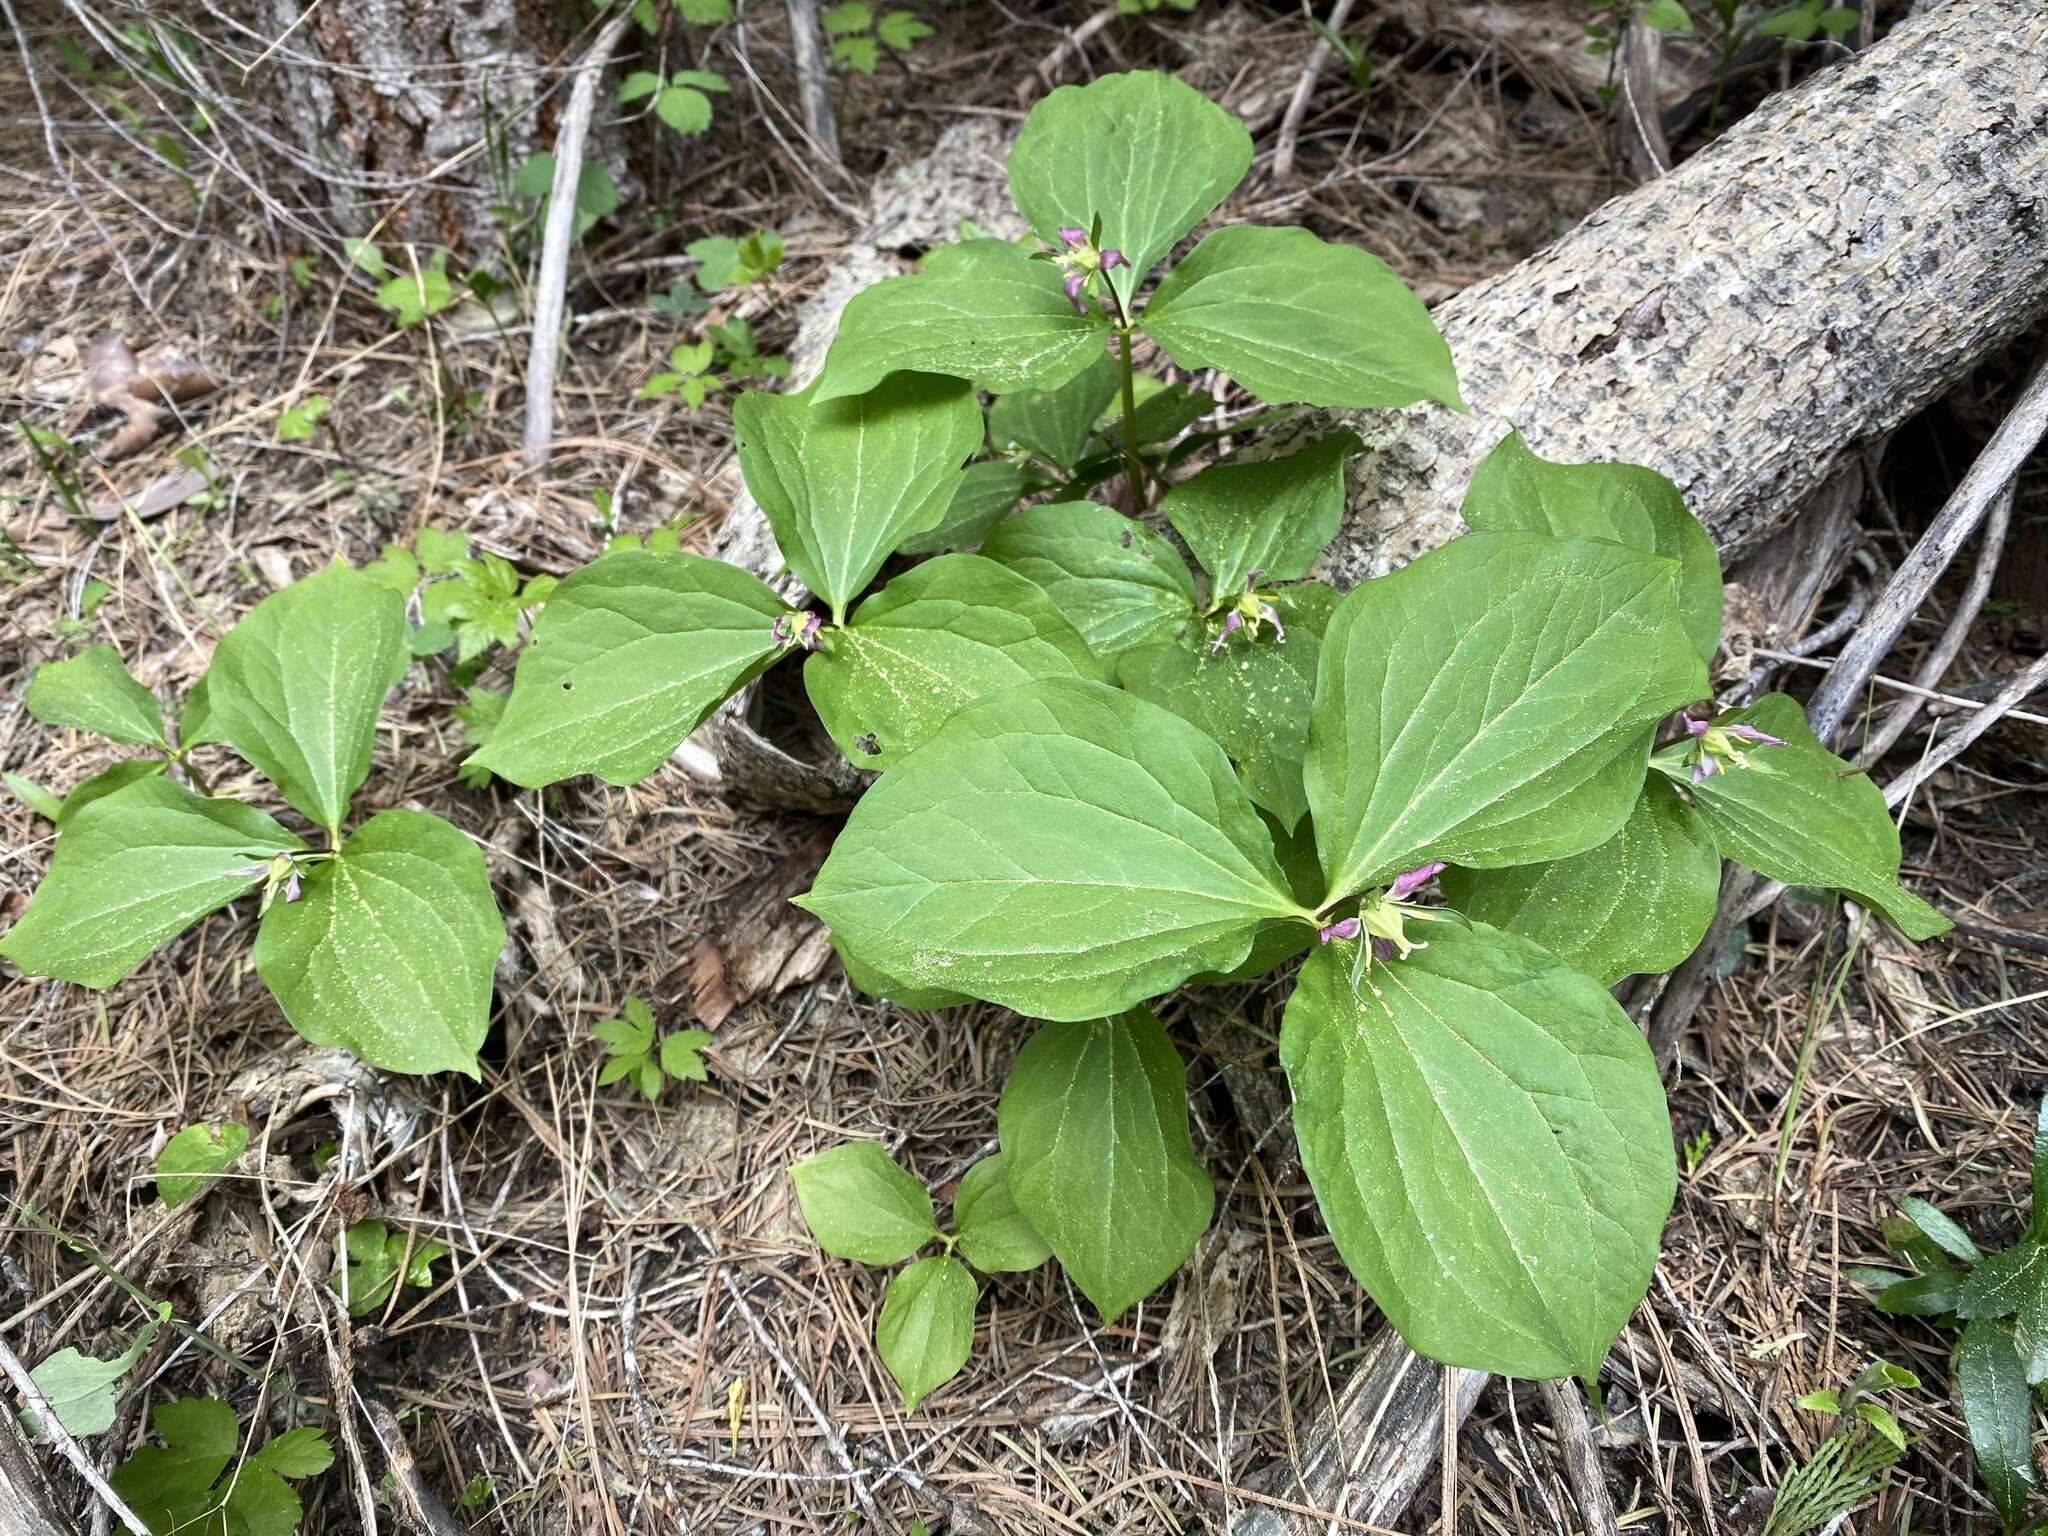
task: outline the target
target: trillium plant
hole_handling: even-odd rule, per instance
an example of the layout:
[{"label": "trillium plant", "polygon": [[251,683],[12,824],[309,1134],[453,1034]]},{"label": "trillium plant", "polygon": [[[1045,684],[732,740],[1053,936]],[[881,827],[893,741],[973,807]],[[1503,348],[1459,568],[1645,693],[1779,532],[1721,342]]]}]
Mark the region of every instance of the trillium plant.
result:
[{"label": "trillium plant", "polygon": [[[218,643],[208,671],[187,697],[173,739],[158,701],[105,645],[38,669],[24,702],[43,723],[85,729],[149,752],[97,774],[48,807],[59,833],[47,874],[19,921],[0,940],[0,953],[25,973],[110,988],[175,935],[242,896],[260,893],[253,965],[294,1027],[311,1042],[344,1046],[376,1065],[403,1072],[461,1071],[473,1075],[490,1016],[493,968],[506,936],[480,850],[467,836],[437,816],[405,809],[381,810],[344,835],[353,798],[368,777],[379,712],[410,660],[404,600],[369,576],[338,563],[263,600]],[[214,792],[189,755],[203,745],[226,745],[272,785],[308,835],[234,796]]]},{"label": "trillium plant", "polygon": [[[1028,117],[1007,166],[1025,240],[970,236],[850,300],[818,378],[798,394],[744,394],[734,408],[742,471],[808,601],[797,605],[738,567],[679,552],[615,551],[561,581],[524,648],[503,717],[472,763],[523,787],[591,773],[617,785],[645,778],[721,703],[783,659],[797,661],[821,724],[850,762],[878,772],[801,904],[824,922],[854,984],[909,1009],[992,1003],[1042,1022],[1019,1052],[996,1115],[1000,1153],[961,1180],[946,1234],[925,1187],[875,1145],[834,1148],[795,1171],[802,1211],[827,1252],[900,1270],[881,1304],[879,1351],[913,1402],[966,1360],[981,1274],[1034,1267],[1050,1255],[1107,1320],[1154,1292],[1184,1261],[1211,1220],[1216,1195],[1191,1141],[1184,1065],[1155,1008],[1181,986],[1289,977],[1280,1044],[1304,1166],[1341,1257],[1408,1342],[1439,1361],[1526,1377],[1589,1376],[1646,1288],[1676,1184],[1672,1129],[1649,1048],[1607,988],[1685,959],[1711,922],[1724,855],[1780,881],[1848,891],[1918,939],[1949,925],[1897,882],[1901,846],[1878,789],[1821,747],[1788,697],[1717,711],[1705,667],[1719,640],[1723,581],[1713,544],[1668,481],[1638,466],[1552,464],[1510,434],[1477,469],[1461,509],[1470,533],[1346,594],[1309,578],[1342,521],[1355,438],[1320,411],[1461,403],[1450,352],[1420,302],[1374,257],[1296,228],[1218,227],[1167,263],[1242,179],[1253,147],[1238,121],[1171,77],[1137,72],[1051,92]],[[1147,346],[1188,376],[1215,369],[1265,405],[1221,434],[1198,426],[1216,402],[1137,372]],[[134,963],[59,970],[26,941],[84,829],[80,816],[7,952],[100,986]],[[349,843],[306,871],[300,906],[349,867]],[[235,857],[289,851],[244,836]]]}]

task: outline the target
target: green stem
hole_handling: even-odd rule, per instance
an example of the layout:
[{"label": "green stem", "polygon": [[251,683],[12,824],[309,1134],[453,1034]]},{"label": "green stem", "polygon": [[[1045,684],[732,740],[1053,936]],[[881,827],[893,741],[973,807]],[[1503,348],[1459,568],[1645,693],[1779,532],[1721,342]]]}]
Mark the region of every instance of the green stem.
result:
[{"label": "green stem", "polygon": [[190,761],[187,753],[183,750],[168,750],[171,759],[184,771],[194,787],[201,795],[211,797],[212,793],[209,782],[201,771]]},{"label": "green stem", "polygon": [[1707,136],[1711,139],[1717,130],[1719,114],[1723,100],[1725,88],[1735,57],[1743,36],[1730,25],[1724,33],[1724,39],[1710,103],[1706,129]]},{"label": "green stem", "polygon": [[1118,328],[1119,352],[1123,414],[1123,455],[1134,515],[1142,515],[1147,509],[1144,470],[1138,454],[1135,421],[1136,405],[1130,327],[1126,324]]}]

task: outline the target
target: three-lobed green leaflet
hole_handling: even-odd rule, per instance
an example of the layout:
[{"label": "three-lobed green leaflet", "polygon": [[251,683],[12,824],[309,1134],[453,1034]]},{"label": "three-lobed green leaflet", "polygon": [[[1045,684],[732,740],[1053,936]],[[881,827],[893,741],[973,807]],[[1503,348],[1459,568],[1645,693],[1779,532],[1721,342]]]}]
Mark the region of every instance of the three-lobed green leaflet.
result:
[{"label": "three-lobed green leaflet", "polygon": [[[1251,159],[1242,125],[1170,77],[1132,73],[1052,92],[1029,116],[1009,163],[1013,194],[1040,247],[973,237],[851,300],[818,380],[796,395],[744,395],[734,408],[741,468],[789,567],[822,607],[801,609],[733,565],[633,549],[604,556],[556,586],[520,659],[509,704],[474,762],[517,784],[646,778],[713,709],[784,657],[799,655],[817,715],[850,762],[880,770],[806,896],[860,987],[914,1008],[984,1000],[1048,1022],[1021,1051],[997,1116],[1002,1163],[956,1201],[956,1238],[937,1231],[923,1187],[858,1152],[860,1178],[797,1173],[804,1212],[827,1251],[880,1263],[946,1244],[891,1282],[877,1343],[912,1401],[957,1371],[972,1333],[976,1268],[1028,1267],[1048,1252],[1110,1318],[1165,1282],[1207,1226],[1216,1197],[1189,1139],[1184,1068],[1151,1003],[1189,982],[1262,977],[1304,953],[1279,1038],[1305,1167],[1342,1257],[1413,1346],[1449,1363],[1525,1376],[1589,1375],[1646,1287],[1676,1178],[1662,1088],[1644,1041],[1604,988],[1684,958],[1707,928],[1724,854],[1779,880],[1847,890],[1919,938],[1947,923],[1897,884],[1899,839],[1878,791],[1814,741],[1793,701],[1775,696],[1719,721],[1699,712],[1722,611],[1718,556],[1668,480],[1635,466],[1550,464],[1511,434],[1477,470],[1461,509],[1472,533],[1344,595],[1309,578],[1342,520],[1353,435],[1293,417],[1261,447],[1170,481],[1173,469],[1216,445],[1183,387],[1138,396],[1131,343],[1141,333],[1184,370],[1215,368],[1270,404],[1348,408],[1460,403],[1448,350],[1419,301],[1375,258],[1300,231],[1227,226],[1204,237],[1146,293],[1153,270],[1232,191]],[[305,870],[302,900],[271,903],[256,959],[297,1027],[399,1069],[474,1068],[501,931],[474,848],[434,819],[387,811]],[[107,986],[155,945],[259,878],[225,871],[305,846],[275,822],[152,775],[77,812],[35,902],[0,948],[25,969]],[[386,630],[339,567],[268,600],[223,642],[206,685],[218,734],[330,834],[362,778],[389,667],[329,698],[306,659],[350,622],[365,644]],[[451,932],[445,986],[418,974],[384,1012],[423,1037],[401,1042],[341,1027],[377,922],[401,898]],[[133,869],[150,867],[149,922],[116,957],[73,952]],[[314,900],[356,943],[313,945],[296,913]],[[1120,475],[1136,517],[1086,496]],[[1411,900],[1438,865],[1448,908]],[[969,1242],[998,1213],[1012,1244]]]}]

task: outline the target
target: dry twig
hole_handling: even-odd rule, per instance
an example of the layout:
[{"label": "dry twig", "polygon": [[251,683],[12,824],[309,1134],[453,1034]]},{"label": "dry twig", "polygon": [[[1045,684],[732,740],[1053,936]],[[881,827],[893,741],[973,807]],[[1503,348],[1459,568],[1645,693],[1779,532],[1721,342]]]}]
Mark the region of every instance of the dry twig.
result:
[{"label": "dry twig", "polygon": [[2011,484],[2020,467],[2048,432],[2048,367],[2038,367],[2017,402],[1839,654],[1836,663],[1808,705],[1808,721],[1824,745],[1831,740],[1897,638],[1960,549]]},{"label": "dry twig", "polygon": [[547,207],[542,253],[534,285],[534,321],[527,368],[524,447],[529,465],[544,463],[553,434],[554,380],[564,310],[568,260],[575,232],[575,200],[582,167],[582,152],[603,71],[633,18],[629,10],[623,10],[603,27],[581,63],[556,138],[554,175]]}]

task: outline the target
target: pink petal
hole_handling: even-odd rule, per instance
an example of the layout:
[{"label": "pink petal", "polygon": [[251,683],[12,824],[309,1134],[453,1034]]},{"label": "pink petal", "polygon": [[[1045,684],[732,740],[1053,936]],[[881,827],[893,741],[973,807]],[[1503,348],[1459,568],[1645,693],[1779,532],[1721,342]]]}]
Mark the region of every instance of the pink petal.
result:
[{"label": "pink petal", "polygon": [[1745,741],[1776,747],[1786,747],[1790,743],[1743,724],[1736,724],[1726,727],[1729,734]]},{"label": "pink petal", "polygon": [[1433,861],[1396,877],[1388,891],[1388,899],[1396,901],[1404,900],[1427,883],[1446,867],[1444,861]]},{"label": "pink petal", "polygon": [[1242,616],[1234,610],[1227,615],[1221,632],[1212,646],[1209,654],[1213,657],[1219,653],[1231,635],[1237,632],[1242,626]]}]

